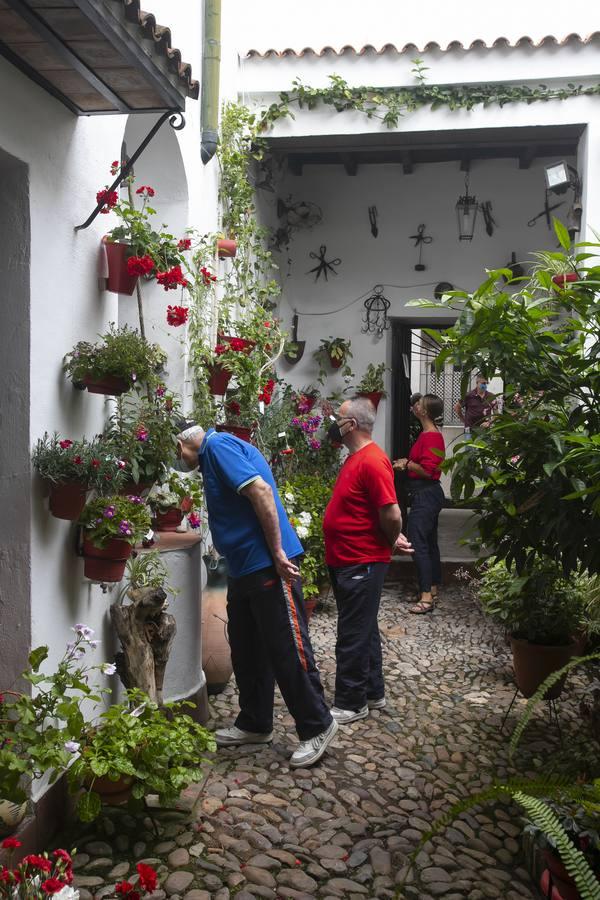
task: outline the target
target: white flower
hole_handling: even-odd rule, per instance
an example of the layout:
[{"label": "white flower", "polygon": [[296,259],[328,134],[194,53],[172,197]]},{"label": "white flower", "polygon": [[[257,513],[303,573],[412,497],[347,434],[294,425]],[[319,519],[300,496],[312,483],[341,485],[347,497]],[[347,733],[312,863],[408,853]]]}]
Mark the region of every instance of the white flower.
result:
[{"label": "white flower", "polygon": [[309,529],[304,525],[297,525],[296,530],[297,534],[300,539],[304,539],[308,537]]},{"label": "white flower", "polygon": [[90,627],[81,623],[77,623],[72,629],[74,632],[82,637],[87,639],[91,638],[94,634],[94,630]]},{"label": "white flower", "polygon": [[54,900],[79,900],[79,891],[70,886],[66,886],[57,893],[53,895]]},{"label": "white flower", "polygon": [[116,665],[113,663],[103,663],[101,666],[101,670],[103,674],[107,675],[111,675],[115,674],[116,670]]},{"label": "white flower", "polygon": [[310,526],[312,519],[312,515],[308,512],[303,512],[299,514],[298,518],[301,524],[305,526]]},{"label": "white flower", "polygon": [[139,717],[143,712],[146,706],[145,702],[130,712],[131,717]]},{"label": "white flower", "polygon": [[64,743],[64,749],[71,753],[75,753],[79,752],[80,748],[80,743],[70,740]]},{"label": "white flower", "polygon": [[295,498],[294,497],[293,493],[289,492],[284,493],[284,497],[288,502],[293,503]]}]

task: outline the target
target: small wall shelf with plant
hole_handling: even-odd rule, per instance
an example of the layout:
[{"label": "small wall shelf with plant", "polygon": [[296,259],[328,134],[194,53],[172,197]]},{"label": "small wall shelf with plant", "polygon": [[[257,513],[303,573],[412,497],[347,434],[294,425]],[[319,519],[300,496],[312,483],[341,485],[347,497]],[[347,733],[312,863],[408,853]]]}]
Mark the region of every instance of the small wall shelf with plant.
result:
[{"label": "small wall shelf with plant", "polygon": [[367,368],[361,380],[356,387],[356,394],[359,396],[364,396],[371,400],[376,410],[382,398],[386,396],[384,385],[384,375],[387,368],[384,362],[377,365],[370,363]]}]

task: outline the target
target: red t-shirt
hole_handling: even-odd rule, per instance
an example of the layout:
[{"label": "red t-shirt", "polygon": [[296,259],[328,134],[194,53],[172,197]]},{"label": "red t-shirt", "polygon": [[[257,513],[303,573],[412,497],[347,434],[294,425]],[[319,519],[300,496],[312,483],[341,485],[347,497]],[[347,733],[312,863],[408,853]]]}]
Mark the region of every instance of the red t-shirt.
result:
[{"label": "red t-shirt", "polygon": [[[430,432],[422,432],[414,443],[409,452],[408,460],[416,462],[428,473],[430,480],[439,480],[441,475],[440,467],[443,460],[443,454],[441,457],[437,451],[441,451],[445,455],[445,441],[440,431],[432,431]],[[408,477],[412,479],[420,479],[420,475],[408,469]]]},{"label": "red t-shirt", "polygon": [[336,567],[373,562],[389,562],[391,558],[391,548],[379,525],[379,509],[383,506],[397,502],[392,464],[378,445],[372,442],[347,457],[339,473],[331,499],[326,509],[323,522],[325,541],[326,561],[328,565]]}]

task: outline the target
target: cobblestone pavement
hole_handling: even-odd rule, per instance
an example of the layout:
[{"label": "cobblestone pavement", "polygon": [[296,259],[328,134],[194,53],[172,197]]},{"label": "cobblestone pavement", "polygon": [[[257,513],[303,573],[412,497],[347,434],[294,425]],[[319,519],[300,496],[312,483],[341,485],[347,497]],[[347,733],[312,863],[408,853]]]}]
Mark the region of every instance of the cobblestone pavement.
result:
[{"label": "cobblestone pavement", "polygon": [[[512,900],[536,897],[520,852],[518,811],[505,804],[481,807],[464,814],[420,852],[404,886],[405,862],[435,818],[454,802],[510,774],[500,722],[513,694],[507,645],[483,620],[473,604],[455,588],[446,590],[433,616],[408,616],[408,589],[387,585],[381,616],[388,708],[340,730],[333,750],[314,769],[290,770],[287,762],[296,740],[291,719],[278,699],[273,745],[220,750],[204,784],[192,786],[182,798],[182,812],[161,811],[153,831],[148,817],[143,824],[120,812],[104,822],[105,834],[78,832],[77,882],[84,900],[106,896],[116,880],[135,873],[135,861],[142,859],[158,867],[162,887],[154,896],[190,900],[270,898],[407,898],[411,900],[505,898]],[[328,698],[333,698],[335,614],[331,606],[315,615],[311,628]],[[540,712],[526,739],[531,770],[550,751],[557,735]],[[231,722],[237,707],[233,684],[211,702],[211,726]],[[563,708],[563,730],[568,729],[570,713]]]}]

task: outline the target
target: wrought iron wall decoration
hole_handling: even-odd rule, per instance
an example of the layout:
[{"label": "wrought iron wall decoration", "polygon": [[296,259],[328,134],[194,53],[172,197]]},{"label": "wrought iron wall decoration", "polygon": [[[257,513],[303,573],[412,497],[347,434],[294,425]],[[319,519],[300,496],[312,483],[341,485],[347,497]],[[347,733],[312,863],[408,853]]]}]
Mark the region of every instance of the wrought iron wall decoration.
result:
[{"label": "wrought iron wall decoration", "polygon": [[368,209],[369,220],[371,229],[371,233],[374,238],[378,238],[378,229],[377,222],[378,214],[376,206],[370,206]]},{"label": "wrought iron wall decoration", "polygon": [[422,262],[422,252],[424,244],[431,244],[434,239],[430,236],[425,234],[425,224],[420,224],[417,229],[417,233],[410,236],[415,242],[414,246],[419,248],[419,252],[418,263],[413,267],[417,271],[425,271],[426,267]]},{"label": "wrought iron wall decoration", "polygon": [[534,227],[540,218],[545,217],[548,229],[551,230],[552,226],[550,212],[564,205],[564,200],[549,206],[548,199],[548,192],[546,189],[544,205],[544,209],[533,217],[527,222],[528,227]]},{"label": "wrought iron wall decoration", "polygon": [[328,280],[328,272],[331,272],[334,276],[338,274],[333,266],[340,266],[342,261],[340,258],[336,258],[329,261],[326,260],[327,250],[326,245],[320,245],[318,254],[312,251],[309,253],[309,257],[314,260],[318,260],[318,264],[306,274],[316,273],[315,280],[317,282],[321,274],[323,274],[326,281]]},{"label": "wrought iron wall decoration", "polygon": [[479,206],[476,196],[469,193],[469,172],[467,171],[465,178],[465,194],[460,196],[455,206],[457,217],[459,236],[459,241],[471,241],[473,237],[475,223]]},{"label": "wrought iron wall decoration", "polygon": [[481,203],[481,209],[484,220],[486,233],[490,237],[493,235],[494,227],[496,223],[492,215],[492,205],[490,200]]},{"label": "wrought iron wall decoration", "polygon": [[391,302],[383,295],[383,285],[375,285],[373,292],[364,302],[364,309],[362,333],[375,333],[378,338],[382,337],[384,331],[388,329],[390,324],[387,314]]}]

